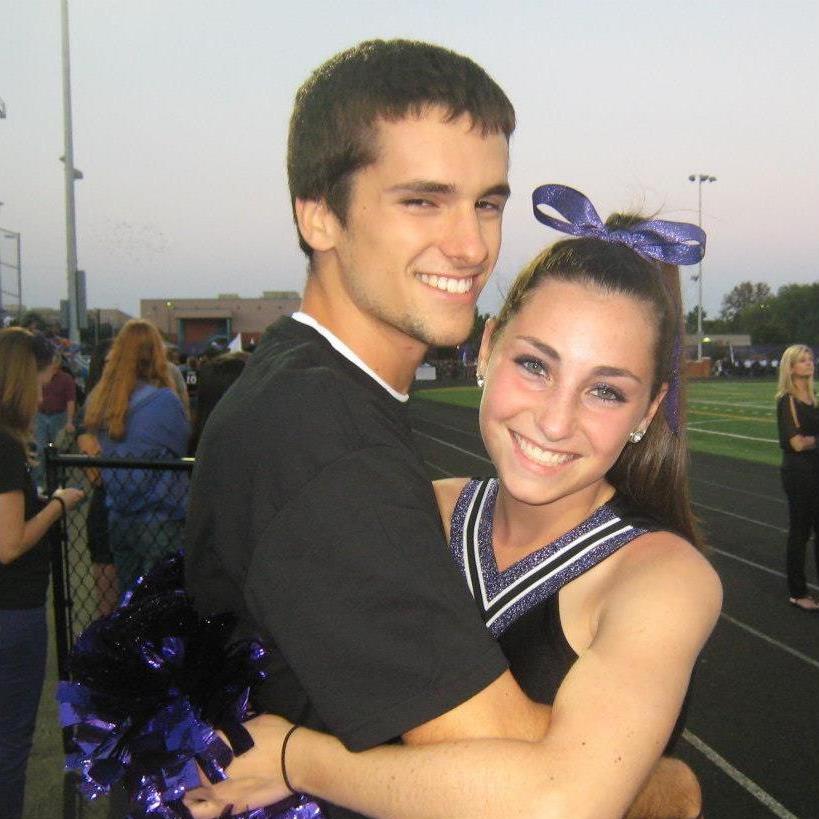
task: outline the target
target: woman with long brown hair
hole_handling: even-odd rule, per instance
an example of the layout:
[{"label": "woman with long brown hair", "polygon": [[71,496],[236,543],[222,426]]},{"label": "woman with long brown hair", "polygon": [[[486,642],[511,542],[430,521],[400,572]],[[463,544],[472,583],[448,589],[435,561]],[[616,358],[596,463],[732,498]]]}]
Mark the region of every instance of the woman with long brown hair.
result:
[{"label": "woman with long brown hair", "polygon": [[32,439],[32,427],[44,382],[53,356],[53,348],[43,337],[34,335],[21,328],[0,329],[0,815],[5,819],[18,819],[22,814],[26,766],[32,742],[38,705],[44,679],[47,636],[45,606],[51,554],[45,536],[49,528],[83,499],[85,493],[75,488],[60,488],[45,502],[38,497],[32,476],[29,449]]},{"label": "woman with long brown hair", "polygon": [[[123,326],[113,343],[99,382],[90,393],[85,411],[85,427],[97,436],[103,457],[159,460],[180,458],[186,454],[190,426],[182,404],[174,388],[162,339],[156,327],[149,321],[133,318]],[[180,547],[188,483],[186,474],[168,470],[102,469],[109,515],[109,535],[120,591],[127,591],[139,575],[151,567],[156,560]]]},{"label": "woman with long brown hair", "polygon": [[819,603],[808,592],[805,570],[805,561],[807,544],[813,532],[815,556],[819,567],[819,451],[816,446],[819,433],[819,408],[814,390],[814,355],[810,348],[802,344],[788,346],[781,357],[777,394],[777,415],[780,445],[783,452],[781,474],[789,509],[786,569],[790,604],[804,611],[819,612]]}]

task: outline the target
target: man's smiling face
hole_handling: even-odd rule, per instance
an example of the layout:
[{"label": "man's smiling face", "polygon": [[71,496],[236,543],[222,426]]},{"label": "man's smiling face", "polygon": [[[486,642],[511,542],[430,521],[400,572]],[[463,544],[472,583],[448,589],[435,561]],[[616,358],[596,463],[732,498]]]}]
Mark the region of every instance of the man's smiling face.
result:
[{"label": "man's smiling face", "polygon": [[366,313],[387,329],[426,345],[450,346],[464,341],[471,327],[477,298],[495,264],[500,249],[502,212],[508,196],[508,142],[503,134],[482,134],[466,115],[447,122],[445,111],[432,107],[421,114],[396,121],[379,121],[376,126],[377,159],[354,174],[344,226],[338,226],[334,243],[339,278],[348,296],[350,309]]}]

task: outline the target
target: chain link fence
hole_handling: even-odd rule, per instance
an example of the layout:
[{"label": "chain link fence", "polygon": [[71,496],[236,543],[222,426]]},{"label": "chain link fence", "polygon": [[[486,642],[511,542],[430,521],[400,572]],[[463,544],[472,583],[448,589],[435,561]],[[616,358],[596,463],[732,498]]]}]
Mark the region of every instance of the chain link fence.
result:
[{"label": "chain link fence", "polygon": [[[185,507],[193,459],[163,460],[108,458],[61,454],[51,445],[46,452],[46,485],[48,495],[63,486],[79,487],[86,492],[87,500],[65,516],[61,525],[52,527],[52,582],[57,668],[60,680],[71,680],[68,663],[69,652],[77,637],[93,620],[111,611],[135,580],[163,556],[181,548],[184,521],[178,512]],[[63,818],[70,819],[83,815],[83,806],[75,791],[75,776],[68,772],[64,784]],[[63,733],[64,751],[69,753],[74,745],[73,732],[67,728]]]}]

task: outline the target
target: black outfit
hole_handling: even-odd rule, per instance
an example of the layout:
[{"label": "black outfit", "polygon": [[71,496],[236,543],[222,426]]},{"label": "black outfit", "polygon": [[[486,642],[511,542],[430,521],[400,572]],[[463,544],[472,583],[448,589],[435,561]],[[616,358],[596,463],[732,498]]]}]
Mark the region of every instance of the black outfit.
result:
[{"label": "black outfit", "polygon": [[[448,553],[433,491],[414,445],[405,406],[313,329],[291,318],[282,318],[269,329],[242,374],[213,411],[205,427],[193,475],[185,541],[187,586],[202,614],[233,610],[240,616],[236,636],[260,636],[273,653],[270,674],[254,703],[258,709],[278,713],[297,723],[331,732],[354,751],[384,743],[460,704],[497,678],[507,668],[503,655],[482,624]],[[322,807],[329,818],[359,816],[351,811],[326,804]]]},{"label": "black outfit", "polygon": [[[497,569],[492,542],[493,517],[498,488],[497,480],[492,478],[468,481],[458,498],[451,517],[450,552],[462,573],[488,627],[498,640],[509,662],[511,671],[524,692],[534,701],[551,705],[563,680],[578,657],[566,638],[560,618],[559,589],[598,564],[642,534],[664,529],[655,520],[637,513],[620,494],[593,512],[591,516],[566,533],[503,570]],[[684,727],[688,695],[664,753],[670,753]]]},{"label": "black outfit", "polygon": [[[26,609],[44,606],[50,571],[50,556],[47,538],[43,538],[38,544],[8,565],[0,565],[0,609]],[[18,440],[6,432],[0,431],[0,493],[18,490],[24,493],[24,517],[26,521],[34,517],[40,509],[40,504],[29,466],[22,446]]]},{"label": "black outfit", "polygon": [[[49,551],[46,538],[8,565],[0,565],[0,819],[22,819],[26,770],[33,741],[37,711],[45,674],[47,635],[45,608],[46,592],[49,576]],[[0,430],[0,494],[22,491],[24,500],[24,518],[27,522],[38,513],[40,505],[25,452],[20,442],[10,434]]]},{"label": "black outfit", "polygon": [[790,446],[790,439],[796,435],[819,436],[819,407],[806,404],[787,393],[777,400],[777,415],[780,445],[783,451],[781,474],[789,510],[789,529],[787,543],[787,577],[789,596],[793,598],[804,598],[808,592],[805,571],[806,547],[812,531],[814,535],[814,546],[817,569],[819,571],[819,451],[814,449],[797,452]]}]

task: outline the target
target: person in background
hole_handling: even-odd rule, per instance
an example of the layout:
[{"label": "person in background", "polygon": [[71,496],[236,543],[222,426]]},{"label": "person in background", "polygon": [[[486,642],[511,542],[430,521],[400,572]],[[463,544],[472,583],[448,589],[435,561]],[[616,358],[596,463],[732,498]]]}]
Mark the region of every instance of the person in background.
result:
[{"label": "person in background", "polygon": [[[160,460],[185,457],[190,431],[190,424],[171,377],[163,341],[156,327],[149,321],[133,318],[122,327],[113,344],[99,382],[89,396],[85,412],[85,427],[97,437],[102,457]],[[189,480],[185,473],[168,470],[102,469],[102,479],[106,490],[110,541],[120,592],[126,592],[138,577],[152,566],[159,558],[180,548]]]},{"label": "person in background", "polygon": [[243,371],[250,354],[246,352],[233,352],[220,355],[210,360],[197,372],[197,397],[194,418],[193,432],[190,445],[190,454],[195,455],[196,449],[207,419],[218,402]]},{"label": "person in background", "polygon": [[83,499],[85,493],[75,488],[60,488],[44,503],[39,499],[31,474],[28,445],[42,385],[53,375],[53,348],[44,340],[21,328],[9,328],[0,331],[0,819],[19,819],[22,815],[26,767],[32,743],[38,705],[44,680],[47,634],[45,606],[50,567],[50,552],[45,536],[49,528]]},{"label": "person in background", "polygon": [[36,416],[35,433],[38,463],[35,470],[35,480],[38,486],[43,486],[45,481],[45,450],[48,444],[56,441],[63,430],[72,435],[75,431],[75,416],[77,404],[77,394],[75,381],[71,374],[62,368],[62,359],[59,353],[55,353],[45,376],[47,380],[43,386],[43,397]]},{"label": "person in background", "polygon": [[819,409],[814,391],[814,355],[810,348],[801,344],[788,346],[783,354],[780,363],[776,404],[780,446],[783,452],[781,474],[789,511],[789,524],[786,565],[789,603],[803,611],[819,612],[819,602],[808,593],[805,569],[807,544],[813,532],[816,564],[819,570],[819,453],[816,448],[819,434]]},{"label": "person in background", "polygon": [[172,385],[183,405],[187,417],[191,418],[190,401],[185,378],[179,366],[179,353],[177,348],[166,345],[168,364],[168,372],[172,380]]},{"label": "person in background", "polygon": [[[109,613],[115,608],[118,598],[118,586],[115,567],[110,547],[106,494],[99,469],[89,468],[85,471],[93,488],[86,519],[86,532],[97,601],[97,615],[102,616]],[[99,342],[92,352],[86,384],[89,395],[100,379],[114,339],[106,339]],[[85,428],[85,407],[81,407],[77,419],[77,446],[81,453],[96,458],[103,453],[97,436]]]}]

